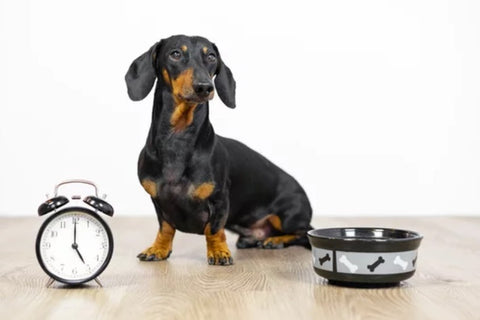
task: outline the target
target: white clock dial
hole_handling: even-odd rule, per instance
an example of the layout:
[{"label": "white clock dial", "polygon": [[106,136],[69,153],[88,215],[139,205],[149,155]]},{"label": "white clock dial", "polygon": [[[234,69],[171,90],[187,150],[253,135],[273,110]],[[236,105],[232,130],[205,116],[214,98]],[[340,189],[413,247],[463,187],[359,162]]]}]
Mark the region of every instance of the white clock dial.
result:
[{"label": "white clock dial", "polygon": [[87,213],[80,210],[72,209],[52,217],[47,223],[41,235],[38,243],[40,256],[44,268],[61,280],[74,282],[92,278],[101,273],[111,257],[112,248],[111,237],[105,227],[99,219],[92,214]]}]

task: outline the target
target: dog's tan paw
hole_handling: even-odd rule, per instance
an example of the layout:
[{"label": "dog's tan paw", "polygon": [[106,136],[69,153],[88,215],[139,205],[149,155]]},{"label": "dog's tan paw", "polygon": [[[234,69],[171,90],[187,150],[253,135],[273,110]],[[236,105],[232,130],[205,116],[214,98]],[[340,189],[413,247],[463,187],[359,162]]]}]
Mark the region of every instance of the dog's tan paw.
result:
[{"label": "dog's tan paw", "polygon": [[172,252],[170,248],[165,248],[154,246],[152,246],[143,251],[139,254],[138,253],[137,258],[142,261],[159,261],[168,259],[168,258]]},{"label": "dog's tan paw", "polygon": [[205,232],[207,244],[207,258],[210,265],[233,265],[233,258],[231,257],[231,253],[226,242],[226,238],[225,233],[223,228],[219,230],[214,234],[211,233],[211,229],[210,224],[206,225]]},{"label": "dog's tan paw", "polygon": [[155,261],[166,260],[170,255],[172,251],[172,243],[175,231],[166,221],[162,221],[160,230],[158,231],[157,236],[152,246],[143,251],[136,256],[142,261]]},{"label": "dog's tan paw", "polygon": [[232,265],[233,263],[233,259],[230,252],[228,248],[225,249],[217,250],[216,251],[210,250],[207,253],[208,263],[211,265]]}]

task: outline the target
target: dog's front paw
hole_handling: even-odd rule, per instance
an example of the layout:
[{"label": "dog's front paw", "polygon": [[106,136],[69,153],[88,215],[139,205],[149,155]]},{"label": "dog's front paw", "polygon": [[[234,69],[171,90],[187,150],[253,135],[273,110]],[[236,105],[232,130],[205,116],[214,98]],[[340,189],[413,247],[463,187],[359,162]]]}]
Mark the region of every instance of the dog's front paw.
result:
[{"label": "dog's front paw", "polygon": [[156,246],[152,246],[143,251],[139,254],[138,253],[137,258],[142,261],[159,261],[168,259],[172,251],[169,249]]},{"label": "dog's front paw", "polygon": [[176,230],[165,221],[162,221],[160,230],[158,231],[157,236],[152,246],[143,251],[136,256],[142,261],[155,261],[166,260],[170,255],[172,251],[172,241]]},{"label": "dog's front paw", "polygon": [[223,249],[213,250],[208,250],[207,254],[208,262],[211,265],[232,265],[233,263],[233,259],[230,252],[228,248]]},{"label": "dog's front paw", "polygon": [[212,234],[210,224],[206,225],[205,232],[207,244],[207,258],[210,265],[233,265],[233,258],[231,257],[231,253],[226,242],[226,238],[224,228],[220,229],[214,234]]}]

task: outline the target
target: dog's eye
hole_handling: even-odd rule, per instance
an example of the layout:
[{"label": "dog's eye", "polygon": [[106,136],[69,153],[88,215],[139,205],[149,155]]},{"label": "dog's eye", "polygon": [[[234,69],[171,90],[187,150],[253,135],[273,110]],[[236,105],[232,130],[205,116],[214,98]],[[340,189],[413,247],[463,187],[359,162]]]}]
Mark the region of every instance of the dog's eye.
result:
[{"label": "dog's eye", "polygon": [[210,53],[209,53],[207,57],[208,62],[213,63],[217,61],[217,59],[215,55],[216,54]]},{"label": "dog's eye", "polygon": [[182,55],[180,51],[178,50],[173,50],[169,55],[170,58],[175,61],[179,61],[180,60]]}]

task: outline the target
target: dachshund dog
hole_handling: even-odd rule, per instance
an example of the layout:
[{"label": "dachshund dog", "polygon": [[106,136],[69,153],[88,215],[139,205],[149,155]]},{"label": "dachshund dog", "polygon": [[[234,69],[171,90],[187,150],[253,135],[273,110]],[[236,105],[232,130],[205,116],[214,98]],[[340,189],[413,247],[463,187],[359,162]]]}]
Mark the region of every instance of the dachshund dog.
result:
[{"label": "dachshund dog", "polygon": [[129,96],[134,101],[142,100],[148,95],[156,81],[151,125],[145,145],[140,154],[138,164],[138,176],[141,184],[153,201],[159,223],[159,230],[153,245],[139,254],[138,258],[143,261],[155,261],[168,259],[172,251],[172,242],[176,230],[191,233],[204,234],[206,238],[208,263],[215,265],[229,265],[234,262],[226,242],[225,228],[238,233],[237,248],[280,248],[292,245],[300,245],[310,248],[305,234],[310,228],[312,210],[305,192],[295,179],[261,155],[238,141],[216,135],[209,120],[209,102],[214,96],[215,90],[226,107],[235,108],[235,92],[236,84],[231,71],[225,64],[216,46],[205,38],[177,35],[157,42],[149,50],[133,61],[125,77]]}]

